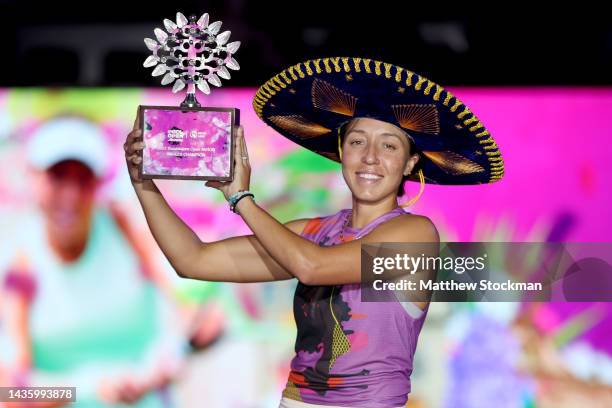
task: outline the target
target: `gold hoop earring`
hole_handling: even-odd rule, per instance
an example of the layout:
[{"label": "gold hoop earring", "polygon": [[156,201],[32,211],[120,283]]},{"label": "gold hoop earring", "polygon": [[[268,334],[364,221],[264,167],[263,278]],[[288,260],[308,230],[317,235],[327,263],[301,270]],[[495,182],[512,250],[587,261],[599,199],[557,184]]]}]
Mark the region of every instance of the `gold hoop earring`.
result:
[{"label": "gold hoop earring", "polygon": [[342,154],[341,137],[341,129],[342,128],[338,127],[337,134],[338,146],[338,150],[340,162],[342,159]]},{"label": "gold hoop earring", "polygon": [[403,208],[413,205],[421,196],[424,190],[425,186],[424,176],[421,168],[418,171],[420,185],[419,187],[419,191],[416,196],[411,199],[406,203],[399,205]]}]

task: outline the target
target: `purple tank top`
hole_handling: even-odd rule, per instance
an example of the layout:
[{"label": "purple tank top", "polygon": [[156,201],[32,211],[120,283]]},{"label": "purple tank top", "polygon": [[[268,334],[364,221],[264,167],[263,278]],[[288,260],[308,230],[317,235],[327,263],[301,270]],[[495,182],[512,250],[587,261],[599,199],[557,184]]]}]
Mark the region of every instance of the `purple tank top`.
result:
[{"label": "purple tank top", "polygon": [[[331,286],[309,286],[298,283],[294,298],[294,315],[297,327],[296,354],[291,363],[291,372],[282,397],[313,404],[376,408],[389,408],[405,405],[410,389],[410,379],[417,340],[426,315],[427,309],[415,320],[399,302],[361,302],[361,284],[351,284]],[[306,225],[301,236],[322,246],[341,244],[340,233],[350,210],[344,209],[333,215],[312,219]],[[406,213],[402,207],[397,208],[377,218],[361,229],[346,227],[343,234],[343,241],[361,238],[382,223],[396,216]]]}]

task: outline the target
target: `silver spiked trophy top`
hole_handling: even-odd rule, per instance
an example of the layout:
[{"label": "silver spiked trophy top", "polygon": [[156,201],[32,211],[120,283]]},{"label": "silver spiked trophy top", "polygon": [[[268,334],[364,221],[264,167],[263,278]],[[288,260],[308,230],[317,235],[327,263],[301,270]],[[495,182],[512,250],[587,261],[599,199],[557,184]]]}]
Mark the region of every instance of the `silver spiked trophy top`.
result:
[{"label": "silver spiked trophy top", "polygon": [[239,64],[233,56],[241,46],[239,41],[228,43],[231,31],[220,32],[222,21],[217,21],[209,24],[209,15],[206,13],[196,20],[197,16],[191,15],[188,20],[180,11],[176,16],[176,23],[168,19],[163,20],[166,31],[157,27],[154,31],[157,41],[148,37],[144,39],[145,44],[152,53],[144,62],[144,67],[155,67],[152,72],[152,76],[162,76],[161,85],[168,85],[174,82],[172,90],[174,94],[186,88],[187,94],[180,107],[188,108],[201,107],[195,96],[196,88],[205,94],[210,94],[211,90],[210,85],[217,87],[222,86],[220,78],[229,80],[231,76],[229,70],[239,70]]}]

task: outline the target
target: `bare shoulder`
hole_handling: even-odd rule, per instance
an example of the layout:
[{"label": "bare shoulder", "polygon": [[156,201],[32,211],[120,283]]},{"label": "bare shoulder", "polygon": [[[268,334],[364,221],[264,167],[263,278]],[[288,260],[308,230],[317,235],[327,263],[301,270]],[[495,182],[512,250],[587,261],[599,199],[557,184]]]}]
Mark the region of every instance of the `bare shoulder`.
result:
[{"label": "bare shoulder", "polygon": [[309,218],[305,218],[301,219],[298,219],[287,222],[283,224],[293,232],[299,235],[300,234],[302,233],[306,225],[311,219]]},{"label": "bare shoulder", "polygon": [[417,241],[427,242],[434,241],[439,241],[439,233],[433,221],[427,216],[411,214],[406,214],[395,218],[398,218],[397,222],[408,238],[412,238]]},{"label": "bare shoulder", "polygon": [[395,217],[388,221],[380,225],[368,234],[369,240],[380,240],[380,242],[439,242],[439,234],[437,229],[431,219],[426,216],[411,214],[406,214]]},{"label": "bare shoulder", "polygon": [[428,217],[423,215],[409,214],[406,214],[393,218],[392,221],[395,220],[403,225],[407,225],[418,228],[432,229],[437,230],[432,220]]}]

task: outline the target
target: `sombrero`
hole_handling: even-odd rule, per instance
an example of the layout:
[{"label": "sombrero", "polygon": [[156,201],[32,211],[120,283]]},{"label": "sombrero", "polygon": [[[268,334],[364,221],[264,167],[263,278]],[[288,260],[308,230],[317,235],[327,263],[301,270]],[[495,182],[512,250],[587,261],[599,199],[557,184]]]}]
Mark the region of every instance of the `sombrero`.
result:
[{"label": "sombrero", "polygon": [[[504,173],[504,163],[497,144],[478,118],[457,98],[439,85],[409,70],[389,63],[364,58],[336,57],[309,60],[287,68],[263,84],[258,90],[253,101],[254,110],[262,120],[282,135],[302,146],[331,160],[340,162],[338,136],[339,128],[353,118],[367,117],[389,122],[407,131],[421,154],[421,179],[428,183],[447,185],[459,185],[492,183],[502,178]],[[419,174],[410,174],[408,180],[419,181]]]}]

